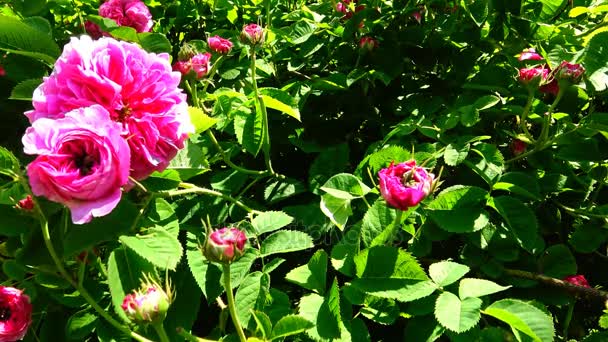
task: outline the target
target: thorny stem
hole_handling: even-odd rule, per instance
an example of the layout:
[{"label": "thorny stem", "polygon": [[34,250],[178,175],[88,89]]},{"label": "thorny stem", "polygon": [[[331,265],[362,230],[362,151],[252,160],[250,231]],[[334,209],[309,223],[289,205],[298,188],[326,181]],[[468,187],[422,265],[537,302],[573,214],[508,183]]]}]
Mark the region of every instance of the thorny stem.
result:
[{"label": "thorny stem", "polygon": [[256,49],[252,48],[251,53],[251,63],[252,85],[254,89],[254,95],[262,113],[263,139],[262,149],[264,154],[265,162],[267,169],[271,174],[275,174],[274,170],[273,170],[270,158],[270,141],[268,120],[268,116],[266,107],[264,102],[260,94],[257,86],[256,73],[256,55],[255,50]]},{"label": "thorny stem", "polygon": [[211,80],[217,71],[220,65],[224,58],[222,54],[216,61],[213,65],[211,69],[208,73],[206,77],[206,82],[202,90],[203,95],[203,99],[206,97],[207,93],[207,89],[209,85],[211,82]]},{"label": "thorny stem", "polygon": [[522,113],[521,118],[519,123],[521,129],[526,137],[527,138],[533,143],[534,143],[534,139],[530,133],[527,127],[527,118],[529,114],[534,98],[534,94],[533,90],[529,90],[529,92],[526,104]]},{"label": "thorny stem", "polygon": [[563,289],[574,294],[589,297],[598,298],[604,300],[604,301],[608,299],[608,292],[588,287],[577,286],[562,280],[531,272],[519,270],[509,269],[505,269],[504,272],[508,275],[537,281],[554,287],[558,287]]},{"label": "thorny stem", "polygon": [[233,163],[230,158],[220,145],[213,133],[209,130],[207,130],[207,134],[211,141],[218,150],[221,155],[223,160],[227,165],[236,170],[242,173],[261,176],[265,176],[272,175],[268,170],[262,171],[252,170],[241,167]]},{"label": "thorny stem", "polygon": [[247,339],[245,335],[236,311],[235,302],[231,285],[230,278],[230,264],[223,264],[223,278],[225,291],[227,295],[228,306],[233,323],[237,331],[237,333],[241,342],[246,342]]}]

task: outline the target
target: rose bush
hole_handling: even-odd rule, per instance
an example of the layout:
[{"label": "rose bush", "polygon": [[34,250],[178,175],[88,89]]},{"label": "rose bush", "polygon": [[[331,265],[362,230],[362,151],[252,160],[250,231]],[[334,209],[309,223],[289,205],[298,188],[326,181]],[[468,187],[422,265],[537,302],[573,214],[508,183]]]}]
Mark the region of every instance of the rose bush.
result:
[{"label": "rose bush", "polygon": [[382,2],[364,0],[235,2],[126,0],[34,1],[9,0],[0,5],[0,104],[3,109],[0,156],[0,279],[22,304],[12,306],[0,298],[0,340],[69,341],[80,340],[205,341],[608,341],[607,277],[602,266],[607,258],[608,62],[605,0],[429,0]]}]

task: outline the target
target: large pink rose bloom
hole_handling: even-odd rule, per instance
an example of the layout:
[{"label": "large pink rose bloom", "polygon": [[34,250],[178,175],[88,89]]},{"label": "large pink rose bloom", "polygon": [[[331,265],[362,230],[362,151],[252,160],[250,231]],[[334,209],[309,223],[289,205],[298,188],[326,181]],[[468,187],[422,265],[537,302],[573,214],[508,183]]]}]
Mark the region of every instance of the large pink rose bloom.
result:
[{"label": "large pink rose bloom", "polygon": [[194,130],[189,118],[185,94],[178,87],[181,77],[180,72],[172,72],[168,53],[156,54],[146,52],[136,44],[123,42],[107,37],[94,41],[88,35],[77,38],[72,38],[57,61],[53,71],[35,91],[33,97],[34,110],[25,113],[31,123],[40,118],[62,118],[64,113],[73,109],[94,104],[99,104],[109,111],[112,119],[121,124],[123,137],[127,140],[131,150],[131,176],[139,180],[143,179],[153,172],[164,170],[171,160],[183,146],[186,139]]},{"label": "large pink rose bloom", "polygon": [[41,118],[35,121],[27,130],[23,138],[24,153],[39,155],[27,168],[33,195],[46,197],[50,200],[64,204],[71,210],[72,221],[77,224],[88,223],[92,218],[107,215],[116,207],[121,197],[121,187],[128,182],[130,157],[130,151],[126,141],[121,135],[121,126],[109,119],[110,113],[101,106],[94,106],[80,108],[67,113],[60,119]]},{"label": "large pink rose bloom", "polygon": [[148,8],[141,0],[109,0],[101,5],[99,8],[99,14],[100,16],[114,20],[119,25],[133,27],[138,32],[149,32],[153,25],[152,17]]},{"label": "large pink rose bloom", "polygon": [[29,297],[22,292],[21,290],[11,287],[0,286],[0,342],[11,342],[23,339],[31,322],[31,316],[32,306]]},{"label": "large pink rose bloom", "polygon": [[415,206],[425,198],[431,191],[434,179],[434,175],[427,172],[424,168],[417,166],[415,160],[405,162],[395,165],[392,162],[389,167],[379,171],[379,182],[381,194],[389,205],[396,208],[404,211],[411,207]]}]

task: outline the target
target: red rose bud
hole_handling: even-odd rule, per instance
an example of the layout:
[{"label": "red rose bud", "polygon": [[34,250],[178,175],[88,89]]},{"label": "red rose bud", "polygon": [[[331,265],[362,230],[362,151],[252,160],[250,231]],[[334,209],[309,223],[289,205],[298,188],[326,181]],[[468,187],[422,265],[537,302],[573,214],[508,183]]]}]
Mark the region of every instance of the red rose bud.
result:
[{"label": "red rose bud", "polygon": [[582,79],[585,69],[582,65],[570,63],[564,60],[555,70],[555,77],[559,83],[576,84],[580,83]]},{"label": "red rose bud", "polygon": [[96,24],[88,20],[84,23],[84,27],[87,33],[94,39],[98,39],[105,35],[106,36],[110,35],[102,31],[100,27]]},{"label": "red rose bud", "polygon": [[342,13],[346,14],[348,10],[347,4],[346,6],[343,2],[338,2],[336,5],[336,11]]},{"label": "red rose bud", "polygon": [[371,37],[367,36],[366,37],[362,37],[359,42],[359,46],[361,50],[370,52],[374,50],[378,45],[378,41]]},{"label": "red rose bud", "polygon": [[538,88],[542,81],[548,78],[549,70],[541,66],[530,68],[523,68],[519,70],[519,82],[526,86],[534,88]]},{"label": "red rose bud", "polygon": [[550,82],[541,85],[539,89],[542,93],[549,94],[551,94],[556,97],[559,91],[559,85],[556,79],[552,78]]},{"label": "red rose bud", "polygon": [[0,67],[0,77],[2,77],[6,76],[6,72],[3,66],[1,64]]},{"label": "red rose bud", "polygon": [[210,37],[208,38],[207,42],[209,47],[214,51],[221,54],[226,54],[230,52],[233,46],[233,45],[230,40],[226,39],[223,38],[217,35],[216,36]]},{"label": "red rose bud", "polygon": [[186,61],[180,61],[176,62],[173,66],[173,70],[176,71],[180,72],[184,77],[189,74],[192,70],[192,66],[190,61]]},{"label": "red rose bud", "polygon": [[230,263],[240,258],[243,254],[245,245],[247,238],[245,234],[240,230],[236,228],[221,228],[223,229],[216,230],[210,233],[204,245],[203,253],[209,261],[223,263]]},{"label": "red rose bud", "polygon": [[0,286],[0,342],[10,342],[20,340],[25,336],[31,323],[31,318],[32,306],[29,297],[22,292],[24,291],[11,287]]},{"label": "red rose bud", "polygon": [[522,141],[517,139],[518,140],[513,140],[510,146],[512,154],[515,156],[517,156],[525,152],[527,147],[527,145],[526,143]]},{"label": "red rose bud", "polygon": [[529,60],[538,61],[543,60],[543,57],[537,53],[536,52],[534,48],[528,48],[530,49],[526,49],[521,52],[518,58],[519,61],[524,61]]},{"label": "red rose bud", "polygon": [[24,199],[20,200],[16,205],[17,208],[26,211],[32,211],[34,208],[34,203],[32,198],[31,195],[27,195]]},{"label": "red rose bud", "polygon": [[379,184],[381,194],[388,204],[393,207],[405,211],[411,207],[415,206],[419,203],[431,193],[435,182],[433,174],[427,172],[424,168],[417,166],[415,160],[411,160],[406,162],[394,165],[394,161],[389,167],[379,171]]},{"label": "red rose bud", "polygon": [[128,318],[134,322],[139,324],[158,323],[162,322],[165,318],[172,300],[171,288],[164,290],[158,283],[151,281],[149,277],[145,277],[145,281],[139,290],[134,290],[133,293],[126,295],[121,306]]},{"label": "red rose bud", "polygon": [[196,77],[199,78],[206,76],[210,69],[211,54],[207,52],[208,53],[198,54],[191,58],[190,62],[191,64],[192,70],[196,73]]},{"label": "red rose bud", "polygon": [[590,286],[586,279],[583,275],[572,275],[564,278],[563,281],[567,282],[573,285],[590,288]]},{"label": "red rose bud", "polygon": [[251,45],[251,46],[260,45],[264,42],[265,37],[265,33],[264,28],[256,24],[249,24],[244,26],[240,34],[240,38],[243,43]]}]

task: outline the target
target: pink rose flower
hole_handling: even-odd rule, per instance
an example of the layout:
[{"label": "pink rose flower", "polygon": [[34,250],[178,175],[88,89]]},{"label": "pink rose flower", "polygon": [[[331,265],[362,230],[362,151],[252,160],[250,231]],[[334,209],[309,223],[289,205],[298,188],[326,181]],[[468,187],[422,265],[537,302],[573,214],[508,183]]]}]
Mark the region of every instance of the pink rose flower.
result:
[{"label": "pink rose flower", "polygon": [[179,150],[184,147],[184,142],[194,130],[189,117],[185,94],[178,87],[181,77],[180,72],[172,72],[168,53],[156,54],[147,52],[135,44],[120,41],[107,37],[94,41],[88,35],[77,38],[72,38],[57,61],[54,70],[35,91],[33,95],[34,110],[25,113],[31,122],[44,118],[62,118],[64,113],[76,108],[99,104],[109,111],[111,119],[121,124],[123,137],[127,140],[131,150],[131,176],[138,180],[144,179],[154,171],[163,171]]},{"label": "pink rose flower", "polygon": [[208,46],[214,51],[221,54],[226,54],[230,52],[233,46],[233,45],[230,40],[221,37],[217,35],[216,36],[210,37],[208,38],[207,43],[208,41]]},{"label": "pink rose flower", "polygon": [[29,296],[25,295],[22,290],[11,287],[0,286],[0,342],[11,342],[23,339],[26,334],[31,323],[31,317],[32,307]]},{"label": "pink rose flower", "polygon": [[100,16],[114,20],[119,26],[128,26],[133,28],[138,32],[150,32],[153,25],[152,16],[147,6],[141,0],[109,0],[101,5],[99,8],[99,14]]},{"label": "pink rose flower", "polygon": [[548,77],[549,71],[548,69],[544,68],[544,66],[536,66],[538,67],[526,68],[521,68],[519,71],[519,81],[524,85],[530,87],[536,88]]},{"label": "pink rose flower", "polygon": [[585,68],[580,64],[576,64],[564,61],[555,69],[555,78],[560,82],[565,82],[571,84],[576,84],[580,83],[585,72]]},{"label": "pink rose flower", "polygon": [[244,232],[236,228],[224,228],[214,231],[209,235],[205,243],[204,252],[205,257],[210,261],[224,263],[230,263],[235,261],[243,255],[245,245],[247,238]]},{"label": "pink rose flower", "polygon": [[361,38],[359,42],[359,46],[362,50],[372,52],[378,45],[379,44],[377,40],[371,37],[367,36]]},{"label": "pink rose flower", "polygon": [[539,61],[544,59],[540,54],[536,53],[535,49],[534,48],[530,48],[522,51],[519,56],[518,59],[520,61],[530,60]]},{"label": "pink rose flower", "polygon": [[428,173],[424,168],[416,166],[415,159],[395,165],[393,161],[389,167],[379,171],[379,184],[381,194],[388,204],[393,207],[405,211],[411,207],[415,206],[428,196],[433,188],[434,176],[432,173]]},{"label": "pink rose flower", "polygon": [[130,153],[128,144],[121,136],[121,126],[110,119],[110,113],[101,106],[93,105],[68,112],[62,119],[41,118],[32,123],[22,139],[25,153],[39,156],[26,167],[33,195],[46,197],[50,200],[64,204],[71,210],[72,221],[76,224],[88,223],[92,218],[107,215],[116,207],[121,197],[121,187],[128,182]]},{"label": "pink rose flower", "polygon": [[570,275],[572,276],[568,276],[563,279],[564,281],[577,286],[590,288],[590,286],[584,275]]},{"label": "pink rose flower", "polygon": [[240,37],[241,41],[252,46],[262,44],[265,37],[265,33],[264,28],[256,24],[252,23],[244,26],[241,32]]},{"label": "pink rose flower", "polygon": [[202,54],[197,54],[191,58],[190,62],[192,69],[196,74],[197,78],[201,78],[207,75],[210,69],[210,64],[211,54],[207,52]]}]

